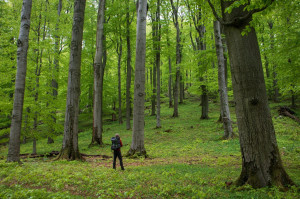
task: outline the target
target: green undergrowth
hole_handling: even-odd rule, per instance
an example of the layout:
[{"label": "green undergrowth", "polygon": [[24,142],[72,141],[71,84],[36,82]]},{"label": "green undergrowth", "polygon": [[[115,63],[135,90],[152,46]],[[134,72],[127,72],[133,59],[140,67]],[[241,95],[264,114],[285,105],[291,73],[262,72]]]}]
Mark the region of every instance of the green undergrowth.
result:
[{"label": "green undergrowth", "polygon": [[[116,122],[105,121],[103,139],[105,145],[89,147],[92,131],[88,124],[92,122],[87,115],[81,115],[81,123],[85,130],[79,134],[79,147],[81,153],[99,155],[108,155],[108,159],[97,157],[87,157],[85,162],[71,161],[52,161],[48,158],[22,159],[23,164],[5,163],[7,152],[7,147],[0,148],[0,191],[0,198],[297,198],[299,192],[295,186],[285,192],[276,187],[272,187],[261,189],[253,189],[247,186],[241,187],[226,187],[226,183],[237,179],[241,171],[241,157],[238,137],[232,140],[221,140],[223,132],[222,124],[217,122],[219,115],[219,106],[215,104],[210,104],[209,120],[200,120],[201,110],[198,99],[183,102],[179,107],[179,118],[172,118],[173,109],[167,108],[167,102],[162,104],[161,118],[162,128],[156,128],[156,118],[150,115],[149,110],[145,110],[145,147],[149,158],[138,158],[131,159],[124,157],[125,171],[121,171],[118,166],[116,171],[112,169],[112,153],[110,149],[110,139],[115,133],[119,133],[124,145],[121,152],[125,154],[130,148],[132,130],[125,130],[125,124],[120,125]],[[285,169],[296,184],[300,184],[300,172],[299,167],[300,157],[299,124],[289,118],[279,117],[276,113],[276,106],[272,106],[272,111],[274,124],[279,148]],[[37,141],[37,153],[42,154],[60,150],[63,136],[59,136],[54,139],[55,143],[48,145],[46,139]],[[21,146],[21,153],[32,153],[32,143],[28,143]],[[230,106],[232,115],[234,132],[238,135],[234,108]]]}]

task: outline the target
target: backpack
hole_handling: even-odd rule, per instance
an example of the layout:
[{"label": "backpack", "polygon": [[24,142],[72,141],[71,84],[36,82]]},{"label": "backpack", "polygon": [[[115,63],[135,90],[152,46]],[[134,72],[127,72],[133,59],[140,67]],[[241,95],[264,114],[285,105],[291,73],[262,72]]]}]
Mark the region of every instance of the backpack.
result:
[{"label": "backpack", "polygon": [[111,148],[112,150],[116,150],[120,148],[121,147],[120,142],[120,138],[114,137],[111,138],[112,143]]}]

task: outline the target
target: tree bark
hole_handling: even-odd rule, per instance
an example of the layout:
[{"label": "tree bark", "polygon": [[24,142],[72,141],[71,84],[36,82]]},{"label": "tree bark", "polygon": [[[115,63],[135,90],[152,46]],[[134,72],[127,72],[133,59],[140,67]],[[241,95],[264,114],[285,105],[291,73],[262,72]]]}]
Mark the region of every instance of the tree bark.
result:
[{"label": "tree bark", "polygon": [[83,35],[84,15],[86,0],[74,0],[74,11],[72,33],[70,56],[68,82],[67,99],[65,116],[64,133],[62,148],[57,158],[57,159],[78,160],[82,159],[81,155],[79,151],[78,142],[78,126],[79,106],[80,90],[81,62],[82,40]]},{"label": "tree bark", "polygon": [[235,184],[240,185],[248,184],[256,188],[274,185],[279,185],[286,186],[294,184],[284,170],[280,156],[273,126],[272,119],[268,105],[266,90],[262,65],[255,29],[251,27],[247,35],[242,36],[242,32],[252,19],[252,12],[244,9],[245,5],[233,9],[231,13],[225,13],[225,9],[236,1],[227,1],[221,0],[223,19],[222,21],[225,25],[225,34],[227,42],[231,68],[234,96],[236,103],[236,111],[240,142],[242,157],[242,172]]},{"label": "tree bark", "polygon": [[122,118],[122,104],[121,87],[121,66],[122,50],[122,38],[121,35],[118,43],[117,51],[118,55],[118,101],[119,105],[118,110],[118,114],[119,124],[122,124],[123,123]]},{"label": "tree bark", "polygon": [[224,130],[224,134],[223,139],[228,139],[232,138],[234,134],[233,133],[231,122],[229,107],[228,102],[227,87],[225,73],[225,62],[224,57],[223,46],[221,36],[220,24],[218,21],[214,21],[214,30],[215,40],[216,50],[218,61],[218,80],[220,99],[221,110],[221,114]]},{"label": "tree bark", "polygon": [[146,156],[146,151],[144,145],[144,119],[145,85],[145,68],[146,46],[146,26],[147,0],[139,0],[138,3],[137,29],[136,38],[136,54],[135,71],[134,94],[133,122],[133,128],[132,141],[130,149],[127,155],[133,155],[136,153],[139,155]]},{"label": "tree bark", "polygon": [[129,0],[127,0],[126,3],[127,10],[126,15],[126,33],[127,51],[127,67],[126,86],[126,128],[127,130],[131,129],[130,119],[131,117],[131,94],[130,90],[131,86],[131,52],[130,31],[130,27],[131,21],[130,23],[129,8]]},{"label": "tree bark", "polygon": [[7,162],[20,162],[20,139],[22,120],[22,116],[24,99],[25,83],[27,64],[28,41],[30,26],[30,20],[32,4],[32,0],[23,0],[23,3],[21,15],[21,23],[19,37],[17,43],[17,71],[15,85],[14,103],[13,108],[12,119],[10,133],[9,147],[8,151]]},{"label": "tree bark", "polygon": [[91,144],[95,144],[102,145],[103,143],[102,139],[103,127],[102,109],[103,91],[103,85],[104,65],[103,56],[104,50],[104,46],[103,42],[104,36],[104,30],[105,0],[100,0],[99,2],[97,22],[97,28],[96,47],[94,67],[94,92],[93,115],[93,131]]},{"label": "tree bark", "polygon": [[173,14],[173,22],[176,29],[176,66],[177,64],[176,70],[176,74],[174,90],[174,108],[173,117],[179,117],[178,109],[179,95],[180,89],[179,91],[180,85],[180,73],[181,55],[181,41],[180,34],[181,36],[180,29],[178,19],[178,2],[176,6],[174,5],[173,0],[170,0],[172,8]]},{"label": "tree bark", "polygon": [[[55,29],[55,44],[54,51],[55,49],[54,58],[54,62],[53,60],[54,67],[52,71],[52,82],[51,80],[52,87],[52,91],[53,101],[55,101],[57,100],[58,92],[58,86],[59,68],[59,62],[60,52],[59,47],[60,41],[60,37],[58,34],[59,30],[60,18],[62,7],[62,0],[59,0],[57,10],[57,14],[58,16]],[[53,123],[55,126],[56,122],[56,111],[55,111],[53,112],[52,113]],[[54,143],[54,141],[49,135],[48,140],[48,144]],[[52,128],[51,132],[55,132],[55,130],[56,129]]]},{"label": "tree bark", "polygon": [[157,91],[156,98],[157,106],[156,123],[156,128],[161,128],[160,113],[160,95],[161,91],[160,76],[161,71],[160,68],[160,64],[161,60],[160,59],[161,47],[160,43],[161,39],[161,33],[160,16],[160,0],[157,0],[157,9],[156,13],[157,31],[156,37],[157,39],[157,43],[156,47],[157,47],[156,51],[156,55],[157,79]]}]

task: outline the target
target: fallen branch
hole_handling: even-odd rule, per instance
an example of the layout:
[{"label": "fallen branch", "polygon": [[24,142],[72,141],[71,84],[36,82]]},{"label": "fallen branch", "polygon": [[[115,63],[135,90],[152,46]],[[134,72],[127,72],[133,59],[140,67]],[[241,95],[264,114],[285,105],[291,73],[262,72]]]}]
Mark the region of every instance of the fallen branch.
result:
[{"label": "fallen branch", "polygon": [[280,107],[278,111],[279,113],[279,115],[285,116],[290,118],[298,122],[299,123],[300,123],[300,119],[294,115],[296,113],[287,107]]}]

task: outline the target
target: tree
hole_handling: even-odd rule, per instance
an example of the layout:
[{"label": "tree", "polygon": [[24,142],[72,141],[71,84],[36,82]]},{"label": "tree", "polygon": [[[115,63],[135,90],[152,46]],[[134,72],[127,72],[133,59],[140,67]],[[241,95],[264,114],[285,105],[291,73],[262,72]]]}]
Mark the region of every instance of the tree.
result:
[{"label": "tree", "polygon": [[[62,0],[59,0],[57,8],[57,20],[55,28],[55,38],[54,57],[53,64],[54,66],[52,70],[52,77],[51,84],[53,89],[52,91],[53,101],[57,100],[58,92],[58,84],[59,66],[59,61],[60,51],[59,47],[60,41],[60,37],[58,34],[59,30],[60,18],[62,7]],[[56,121],[56,113],[54,110],[52,113],[53,122],[55,125]],[[48,144],[53,143],[54,143],[54,141],[49,135],[48,140]],[[55,130],[53,127],[51,131],[54,132]]]},{"label": "tree", "polygon": [[83,31],[84,19],[84,15],[86,0],[74,0],[74,13],[73,18],[72,37],[70,49],[69,73],[68,80],[68,84],[67,99],[65,116],[64,133],[62,148],[57,158],[57,159],[78,160],[82,159],[81,155],[79,151],[78,142],[78,127],[79,105],[80,91],[81,59],[82,43]]},{"label": "tree", "polygon": [[160,113],[160,95],[161,91],[160,76],[160,72],[161,72],[160,68],[161,60],[160,55],[161,47],[160,43],[161,37],[161,33],[160,14],[160,0],[157,0],[156,20],[157,24],[156,33],[156,39],[157,41],[155,53],[156,58],[157,76],[157,92],[156,97],[157,105],[156,124],[156,128],[161,128]]},{"label": "tree", "polygon": [[103,42],[104,36],[104,22],[105,22],[104,18],[105,12],[104,14],[105,8],[105,0],[100,0],[99,2],[97,22],[97,29],[96,48],[94,66],[94,92],[93,115],[93,133],[92,140],[91,144],[97,143],[98,145],[102,145],[103,143],[102,139],[103,125],[103,117],[102,119],[103,113],[103,87],[104,65],[103,60],[104,46]]},{"label": "tree", "polygon": [[22,122],[22,117],[24,97],[27,62],[28,42],[30,27],[30,20],[32,4],[32,0],[23,0],[23,3],[21,15],[21,23],[19,37],[17,43],[17,70],[15,86],[14,101],[12,117],[9,145],[7,160],[9,162],[20,162],[20,138]]},{"label": "tree", "polygon": [[176,29],[176,66],[177,64],[176,71],[176,75],[174,89],[174,108],[173,117],[177,117],[179,116],[178,111],[178,100],[179,96],[180,78],[180,67],[182,55],[181,39],[180,36],[181,34],[179,24],[178,15],[179,5],[178,5],[180,0],[178,0],[176,6],[174,4],[173,0],[170,0],[172,8],[173,14],[173,22]]},{"label": "tree", "polygon": [[146,46],[146,22],[147,4],[147,0],[139,0],[138,3],[137,29],[136,40],[136,55],[135,70],[134,93],[134,97],[133,120],[133,128],[132,141],[130,149],[127,155],[134,155],[135,153],[146,156],[146,151],[144,145],[144,109],[145,87],[145,68]]},{"label": "tree", "polygon": [[228,139],[233,137],[233,132],[232,128],[230,115],[228,101],[227,89],[225,73],[225,68],[226,70],[225,64],[226,60],[224,60],[224,55],[222,42],[221,35],[220,24],[218,21],[214,21],[214,32],[215,40],[216,50],[218,61],[218,78],[219,92],[220,98],[221,112],[222,122],[223,120],[224,134],[223,139]]},{"label": "tree", "polygon": [[[257,5],[250,1],[242,6],[239,1],[221,1],[222,18],[219,17],[212,3],[207,0],[210,5],[215,16],[220,23],[224,25],[224,30],[228,48],[232,78],[234,97],[236,104],[236,111],[239,134],[242,157],[242,171],[235,184],[239,186],[241,185],[248,184],[256,188],[272,185],[277,185],[286,186],[294,184],[284,169],[282,163],[275,135],[272,119],[268,105],[265,83],[258,43],[254,27],[249,27],[253,14],[263,10],[270,5],[263,3]],[[246,27],[248,31],[247,34],[242,35]]]},{"label": "tree", "polygon": [[126,3],[126,11],[127,9],[126,16],[126,35],[127,53],[127,64],[126,87],[126,128],[128,131],[131,127],[130,121],[131,115],[131,94],[130,90],[131,86],[131,70],[132,72],[131,65],[131,49],[130,30],[130,24],[132,23],[132,19],[130,19],[130,13],[129,4],[129,0],[127,0]]}]

